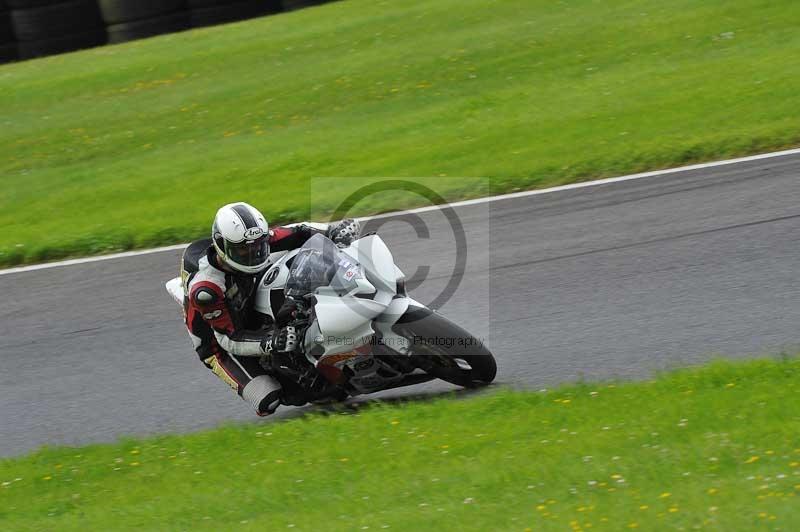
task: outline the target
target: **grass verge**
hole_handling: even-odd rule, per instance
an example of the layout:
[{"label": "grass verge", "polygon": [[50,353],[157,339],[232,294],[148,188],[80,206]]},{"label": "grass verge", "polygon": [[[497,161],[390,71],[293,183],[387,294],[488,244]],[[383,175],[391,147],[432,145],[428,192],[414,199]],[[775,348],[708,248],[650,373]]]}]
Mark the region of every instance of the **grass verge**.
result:
[{"label": "grass verge", "polygon": [[[793,0],[678,0],[667,3],[657,0],[572,1],[555,4],[542,0],[420,0],[401,2],[350,0],[288,14],[0,67],[0,226],[13,229],[0,233],[0,266],[185,241],[206,233],[215,209],[225,201],[249,199],[276,221],[326,215],[344,193],[333,185],[324,201],[309,193],[314,176],[350,176],[370,181],[377,177],[452,176],[443,189],[448,200],[532,188],[791,146],[800,143],[800,110],[795,101],[800,88],[800,13]],[[389,195],[360,204],[357,213],[408,206],[416,200]]]},{"label": "grass verge", "polygon": [[0,462],[0,524],[4,530],[168,529],[317,530],[393,529],[540,530],[641,528],[647,530],[707,527],[720,530],[797,529],[800,521],[800,359],[723,363],[667,374],[648,382],[574,385],[539,393],[503,391],[464,400],[440,400],[396,406],[376,405],[354,414],[314,415],[286,422],[232,426],[197,434],[126,441],[115,445],[45,449],[28,456]]}]

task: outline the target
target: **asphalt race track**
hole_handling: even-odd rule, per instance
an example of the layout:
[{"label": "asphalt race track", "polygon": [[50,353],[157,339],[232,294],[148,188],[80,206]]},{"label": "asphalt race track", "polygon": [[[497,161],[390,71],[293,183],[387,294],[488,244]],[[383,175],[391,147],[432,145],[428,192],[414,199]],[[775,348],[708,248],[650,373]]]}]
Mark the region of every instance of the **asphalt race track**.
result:
[{"label": "asphalt race track", "polygon": [[[486,339],[499,361],[498,383],[539,388],[575,379],[640,378],[660,369],[700,362],[716,355],[736,356],[775,353],[800,347],[800,156],[795,155],[461,207],[456,210],[467,237],[466,267],[458,289],[440,311]],[[192,350],[176,305],[166,294],[162,283],[176,274],[179,250],[0,276],[4,304],[0,310],[0,456],[20,454],[44,444],[76,444],[113,440],[120,436],[196,430],[232,420],[259,421],[246,405],[203,367]],[[389,219],[380,231],[408,276],[420,266],[430,267],[427,278],[413,293],[423,303],[433,300],[451,277],[456,253],[452,229],[441,211],[431,211],[412,218]],[[401,393],[436,393],[453,387],[431,384]],[[430,239],[419,238],[413,227],[424,223],[430,230]]]}]

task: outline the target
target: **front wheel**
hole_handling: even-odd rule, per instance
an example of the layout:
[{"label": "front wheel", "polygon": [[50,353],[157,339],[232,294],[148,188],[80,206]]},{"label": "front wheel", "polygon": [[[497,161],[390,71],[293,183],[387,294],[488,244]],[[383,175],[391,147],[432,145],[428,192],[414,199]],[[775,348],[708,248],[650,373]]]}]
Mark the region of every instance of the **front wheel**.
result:
[{"label": "front wheel", "polygon": [[497,370],[495,359],[483,342],[446,318],[424,307],[409,307],[408,311],[391,328],[397,333],[410,341],[411,360],[421,369],[433,376],[459,386],[470,387],[488,384],[494,380]]}]

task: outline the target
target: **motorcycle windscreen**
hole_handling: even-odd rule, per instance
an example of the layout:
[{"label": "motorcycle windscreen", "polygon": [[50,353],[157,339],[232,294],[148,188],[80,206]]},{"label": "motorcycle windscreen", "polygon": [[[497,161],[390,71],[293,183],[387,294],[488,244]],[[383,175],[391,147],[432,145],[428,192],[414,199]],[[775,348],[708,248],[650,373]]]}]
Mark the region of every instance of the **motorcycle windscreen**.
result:
[{"label": "motorcycle windscreen", "polygon": [[301,297],[314,292],[321,287],[330,287],[340,296],[351,292],[358,287],[357,280],[363,278],[363,272],[361,266],[353,259],[342,252],[334,242],[321,234],[317,234],[307,241],[293,259],[289,277],[286,284],[286,295]]}]

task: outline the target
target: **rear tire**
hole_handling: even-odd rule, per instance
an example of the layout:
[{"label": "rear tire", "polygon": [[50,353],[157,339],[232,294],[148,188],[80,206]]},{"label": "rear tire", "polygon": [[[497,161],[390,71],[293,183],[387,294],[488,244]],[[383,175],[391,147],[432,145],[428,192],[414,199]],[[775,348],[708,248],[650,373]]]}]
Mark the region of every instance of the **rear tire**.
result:
[{"label": "rear tire", "polygon": [[[411,341],[411,356],[416,365],[427,373],[445,381],[461,386],[468,387],[487,385],[495,379],[497,370],[496,361],[491,353],[480,340],[446,318],[424,307],[410,307],[392,328],[397,333]],[[468,365],[469,369],[464,368],[463,361]]]}]

